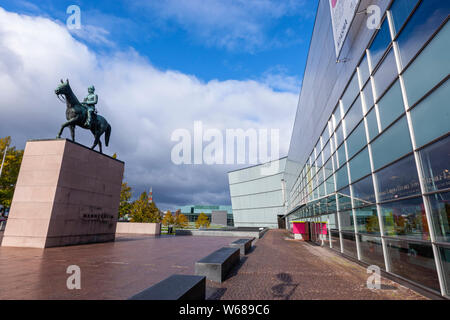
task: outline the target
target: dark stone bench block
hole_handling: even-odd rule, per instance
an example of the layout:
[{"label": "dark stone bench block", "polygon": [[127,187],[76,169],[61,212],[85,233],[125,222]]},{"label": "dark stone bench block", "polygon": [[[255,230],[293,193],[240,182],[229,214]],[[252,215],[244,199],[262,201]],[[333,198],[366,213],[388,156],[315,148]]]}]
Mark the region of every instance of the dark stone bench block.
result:
[{"label": "dark stone bench block", "polygon": [[239,263],[240,259],[240,251],[238,248],[224,247],[196,262],[195,267],[195,275],[204,275],[209,280],[220,283],[224,281],[226,276],[233,267]]},{"label": "dark stone bench block", "polygon": [[252,239],[240,239],[233,242],[229,245],[231,247],[240,249],[240,253],[241,255],[245,255],[250,251],[254,238],[250,238]]},{"label": "dark stone bench block", "polygon": [[128,299],[131,300],[205,300],[206,284],[206,276],[190,275],[179,275],[175,274],[139,293]]}]

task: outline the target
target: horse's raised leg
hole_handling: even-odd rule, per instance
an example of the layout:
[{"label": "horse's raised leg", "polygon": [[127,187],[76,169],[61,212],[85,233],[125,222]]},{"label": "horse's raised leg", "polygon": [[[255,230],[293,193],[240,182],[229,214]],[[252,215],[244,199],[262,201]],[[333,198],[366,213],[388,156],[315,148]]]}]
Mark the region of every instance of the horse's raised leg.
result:
[{"label": "horse's raised leg", "polygon": [[99,145],[100,153],[102,153],[102,145],[100,137],[98,143]]},{"label": "horse's raised leg", "polygon": [[97,136],[96,134],[93,146],[92,145],[91,150],[95,150],[94,149],[98,144],[100,142],[100,138],[98,134]]},{"label": "horse's raised leg", "polygon": [[71,124],[75,125],[75,124],[78,120],[80,118],[76,117],[68,121],[62,125],[60,130],[57,136],[57,139],[60,139],[64,129],[68,126],[73,125]]},{"label": "horse's raised leg", "polygon": [[71,133],[72,141],[75,142],[75,126],[73,125],[71,125],[70,128]]}]

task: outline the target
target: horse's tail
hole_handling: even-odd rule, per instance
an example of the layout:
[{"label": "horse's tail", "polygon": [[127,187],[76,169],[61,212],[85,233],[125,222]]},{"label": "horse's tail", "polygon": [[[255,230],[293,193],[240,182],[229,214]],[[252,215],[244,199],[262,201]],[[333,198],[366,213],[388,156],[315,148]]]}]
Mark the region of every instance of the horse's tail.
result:
[{"label": "horse's tail", "polygon": [[108,147],[109,142],[111,133],[111,127],[108,123],[107,129],[106,127],[105,138],[105,145]]}]

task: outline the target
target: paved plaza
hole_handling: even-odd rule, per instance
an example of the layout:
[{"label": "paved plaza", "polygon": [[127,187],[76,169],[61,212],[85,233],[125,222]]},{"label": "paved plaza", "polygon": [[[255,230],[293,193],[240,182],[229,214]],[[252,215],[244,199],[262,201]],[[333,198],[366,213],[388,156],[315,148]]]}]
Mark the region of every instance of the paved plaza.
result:
[{"label": "paved plaza", "polygon": [[[0,268],[2,272],[0,279],[0,299],[125,299],[141,291],[175,273],[182,274],[194,274],[194,262],[237,239],[233,237],[175,236],[146,237],[142,236],[125,235],[117,238],[117,242],[44,249],[12,248],[0,247]],[[383,278],[382,290],[369,290],[366,286],[367,276],[366,269],[328,250],[302,242],[287,240],[288,232],[283,230],[269,230],[262,239],[257,240],[250,254],[241,258],[241,262],[225,282],[220,285],[207,280],[207,299],[248,299],[262,300],[267,299],[426,299],[412,290]],[[66,281],[69,276],[66,272],[68,265],[78,265],[81,269],[81,290],[67,290]]]}]

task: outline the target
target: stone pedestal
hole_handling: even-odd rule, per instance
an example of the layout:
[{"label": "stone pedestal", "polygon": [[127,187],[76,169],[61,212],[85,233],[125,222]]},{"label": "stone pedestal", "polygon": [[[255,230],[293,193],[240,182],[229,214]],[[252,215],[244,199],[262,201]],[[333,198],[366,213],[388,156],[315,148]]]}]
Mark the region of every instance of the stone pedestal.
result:
[{"label": "stone pedestal", "polygon": [[114,241],[116,228],[124,163],[110,157],[91,150],[79,144],[63,139],[56,140],[43,140],[27,142],[7,224],[3,239],[2,246],[43,248],[99,242]]}]

